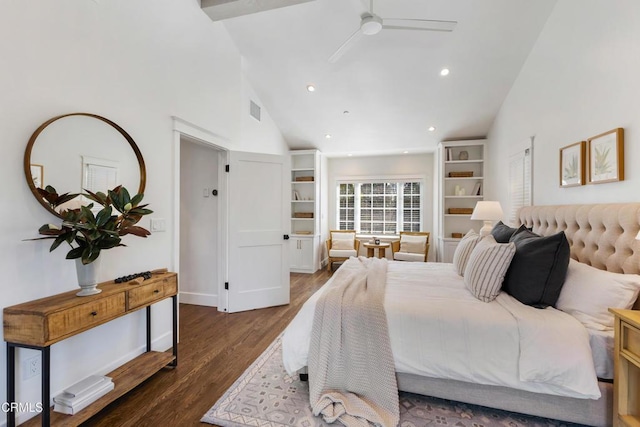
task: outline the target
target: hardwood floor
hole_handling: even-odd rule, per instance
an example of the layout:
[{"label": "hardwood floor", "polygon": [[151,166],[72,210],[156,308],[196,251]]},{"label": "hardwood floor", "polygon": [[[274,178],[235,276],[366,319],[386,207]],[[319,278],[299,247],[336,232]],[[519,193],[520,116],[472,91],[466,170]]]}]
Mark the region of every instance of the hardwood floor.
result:
[{"label": "hardwood floor", "polygon": [[163,370],[111,405],[83,425],[111,427],[122,426],[205,426],[199,420],[204,414],[246,369],[285,328],[304,302],[331,276],[323,269],[312,275],[291,273],[291,300],[290,305],[231,314],[218,312],[215,308],[180,304],[180,322],[179,365],[174,369]]}]

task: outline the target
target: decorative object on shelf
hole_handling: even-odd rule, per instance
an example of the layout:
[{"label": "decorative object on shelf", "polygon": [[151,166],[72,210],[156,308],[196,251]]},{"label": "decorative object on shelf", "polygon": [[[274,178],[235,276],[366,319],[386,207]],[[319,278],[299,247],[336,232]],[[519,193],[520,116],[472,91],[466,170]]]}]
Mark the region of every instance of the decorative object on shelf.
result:
[{"label": "decorative object on shelf", "polygon": [[293,200],[297,200],[295,201],[301,200],[299,192],[296,190],[294,190],[293,193]]},{"label": "decorative object on shelf", "polygon": [[588,183],[593,184],[620,181],[624,180],[624,128],[617,128],[591,138],[587,140]]},{"label": "decorative object on shelf", "polygon": [[473,171],[451,171],[453,172],[449,172],[448,176],[453,178],[468,177],[473,177],[474,173]]},{"label": "decorative object on shelf", "polygon": [[584,185],[585,174],[585,170],[584,166],[585,162],[585,141],[582,141],[560,148],[560,187],[570,187]]},{"label": "decorative object on shelf", "polygon": [[[151,233],[144,228],[136,225],[143,216],[154,212],[139,204],[143,198],[142,193],[136,195],[132,198],[126,188],[119,186],[105,194],[101,192],[95,193],[91,192],[83,193],[83,196],[101,205],[102,209],[96,214],[92,211],[94,204],[71,209],[63,209],[59,213],[62,218],[62,223],[59,227],[53,224],[46,224],[39,228],[39,233],[46,236],[30,240],[55,239],[50,248],[51,252],[65,242],[72,248],[65,257],[69,259],[77,259],[76,264],[79,283],[82,289],[77,295],[81,297],[102,292],[97,287],[97,280],[99,264],[94,264],[103,250],[125,245],[121,243],[121,236],[130,234],[145,238]],[[53,210],[77,197],[79,195],[66,193],[59,195],[54,187],[48,186],[44,189],[37,189],[42,198],[48,202]],[[115,208],[118,214],[112,214]]]},{"label": "decorative object on shelf", "polygon": [[309,219],[314,218],[314,213],[312,212],[294,212],[294,218],[307,218]]},{"label": "decorative object on shelf", "polygon": [[469,159],[469,155],[467,151],[464,150],[460,152],[458,158],[459,160],[463,160],[464,161]]},{"label": "decorative object on shelf", "polygon": [[99,258],[88,264],[83,264],[82,259],[78,257],[75,261],[78,284],[81,289],[76,295],[79,296],[88,296],[98,294],[102,292],[97,286],[101,263],[101,259]]},{"label": "decorative object on shelf", "polygon": [[456,232],[452,232],[451,235],[452,238],[462,238],[464,234]]},{"label": "decorative object on shelf", "polygon": [[295,181],[300,182],[312,182],[314,181],[314,177],[312,176],[297,176],[295,179]]},{"label": "decorative object on shelf", "polygon": [[477,182],[475,185],[471,195],[477,196],[481,196],[482,194],[482,184],[481,182]]},{"label": "decorative object on shelf", "polygon": [[129,275],[116,278],[114,281],[116,283],[122,283],[131,281],[137,278],[143,278],[141,279],[146,280],[151,279],[152,275],[151,271],[145,271],[147,272],[143,272]]},{"label": "decorative object on shelf", "polygon": [[448,208],[448,213],[451,214],[464,215],[468,215],[473,213],[473,208]]},{"label": "decorative object on shelf", "polygon": [[378,238],[374,238],[374,244],[379,245],[380,245],[380,239]]},{"label": "decorative object on shelf", "polygon": [[503,213],[500,203],[497,201],[478,201],[472,213],[471,220],[483,220],[484,224],[479,233],[482,238],[491,232],[492,226],[492,222],[502,219]]}]

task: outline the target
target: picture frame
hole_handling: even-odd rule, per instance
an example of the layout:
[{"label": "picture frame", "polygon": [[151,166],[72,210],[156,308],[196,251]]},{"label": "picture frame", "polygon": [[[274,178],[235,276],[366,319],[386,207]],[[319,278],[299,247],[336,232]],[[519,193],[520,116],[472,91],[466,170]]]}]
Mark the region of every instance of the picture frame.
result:
[{"label": "picture frame", "polygon": [[585,141],[579,141],[579,142],[568,145],[559,149],[559,182],[561,188],[580,186],[585,184]]},{"label": "picture frame", "polygon": [[44,188],[43,175],[44,177],[44,169],[43,165],[37,164],[30,164],[30,168],[32,180],[34,184],[35,188]]},{"label": "picture frame", "polygon": [[624,132],[623,128],[617,128],[587,139],[587,148],[588,184],[595,184],[620,181],[624,180]]}]

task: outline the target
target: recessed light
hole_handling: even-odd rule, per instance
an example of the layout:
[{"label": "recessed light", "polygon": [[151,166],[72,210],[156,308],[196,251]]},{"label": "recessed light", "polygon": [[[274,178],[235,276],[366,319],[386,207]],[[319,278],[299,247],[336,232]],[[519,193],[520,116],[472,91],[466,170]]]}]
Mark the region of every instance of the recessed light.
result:
[{"label": "recessed light", "polygon": [[328,134],[326,134],[325,137],[327,139],[331,139],[332,135]]},{"label": "recessed light", "polygon": [[430,126],[428,129],[428,131],[432,132],[436,130],[437,129],[433,126]]},{"label": "recessed light", "polygon": [[307,86],[307,91],[312,92],[314,92],[316,90],[314,85],[310,84],[308,85]]},{"label": "recessed light", "polygon": [[353,155],[350,153],[349,152],[348,157],[351,157]]},{"label": "recessed light", "polygon": [[403,151],[403,154],[407,154],[410,152],[408,151]]},{"label": "recessed light", "polygon": [[444,68],[440,71],[440,75],[442,76],[446,76],[449,75],[450,71],[448,68]]}]

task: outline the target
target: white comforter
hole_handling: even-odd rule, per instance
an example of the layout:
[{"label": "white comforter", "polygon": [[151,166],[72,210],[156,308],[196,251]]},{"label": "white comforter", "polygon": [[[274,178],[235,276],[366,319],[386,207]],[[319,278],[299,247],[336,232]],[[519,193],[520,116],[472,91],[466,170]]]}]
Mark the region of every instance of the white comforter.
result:
[{"label": "white comforter", "polygon": [[[494,302],[486,303],[477,300],[467,289],[461,277],[456,274],[452,264],[440,263],[412,263],[390,262],[388,267],[385,306],[396,371],[424,376],[515,388],[528,391],[572,397],[598,399],[600,395],[589,343],[589,336],[583,325],[566,313],[550,308],[542,310],[523,305],[503,292]],[[306,367],[316,300],[326,287],[324,286],[306,302],[286,330],[283,337],[283,362],[286,370],[291,374]]]}]

